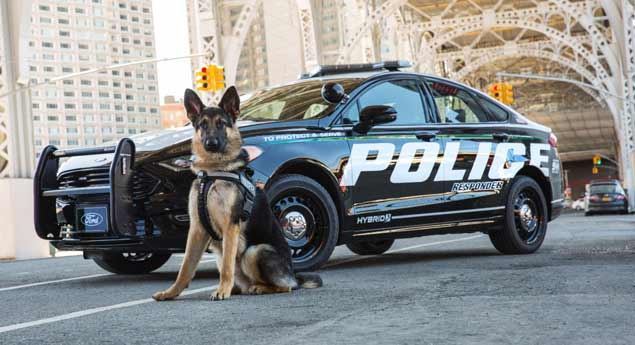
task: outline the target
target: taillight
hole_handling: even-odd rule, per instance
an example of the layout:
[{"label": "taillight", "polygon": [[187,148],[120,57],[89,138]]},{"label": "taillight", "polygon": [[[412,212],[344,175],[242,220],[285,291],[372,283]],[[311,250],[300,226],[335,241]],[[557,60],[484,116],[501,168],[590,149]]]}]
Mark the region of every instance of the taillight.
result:
[{"label": "taillight", "polygon": [[551,147],[555,149],[556,147],[557,149],[558,140],[554,133],[550,133],[550,135],[548,141]]}]

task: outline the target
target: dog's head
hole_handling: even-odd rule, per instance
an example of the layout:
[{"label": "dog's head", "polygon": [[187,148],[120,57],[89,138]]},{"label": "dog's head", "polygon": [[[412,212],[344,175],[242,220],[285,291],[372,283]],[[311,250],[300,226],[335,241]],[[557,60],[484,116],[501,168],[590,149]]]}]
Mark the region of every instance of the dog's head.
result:
[{"label": "dog's head", "polygon": [[211,160],[220,158],[222,156],[233,155],[233,153],[239,151],[242,143],[238,129],[236,125],[236,120],[239,114],[239,108],[240,100],[236,90],[233,86],[227,89],[217,106],[205,106],[197,94],[190,89],[186,89],[184,97],[184,103],[188,116],[195,131],[193,138],[192,145],[193,153],[197,156]]}]

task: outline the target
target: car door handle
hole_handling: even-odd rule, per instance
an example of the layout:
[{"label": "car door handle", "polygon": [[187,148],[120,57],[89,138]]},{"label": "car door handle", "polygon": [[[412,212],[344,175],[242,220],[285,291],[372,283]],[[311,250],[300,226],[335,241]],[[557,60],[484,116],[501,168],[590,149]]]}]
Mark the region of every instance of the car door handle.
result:
[{"label": "car door handle", "polygon": [[435,132],[427,131],[417,131],[416,133],[415,131],[415,136],[420,140],[429,141],[437,137]]},{"label": "car door handle", "polygon": [[493,138],[498,141],[505,142],[509,141],[510,137],[510,135],[506,133],[495,133],[494,135],[493,133]]}]

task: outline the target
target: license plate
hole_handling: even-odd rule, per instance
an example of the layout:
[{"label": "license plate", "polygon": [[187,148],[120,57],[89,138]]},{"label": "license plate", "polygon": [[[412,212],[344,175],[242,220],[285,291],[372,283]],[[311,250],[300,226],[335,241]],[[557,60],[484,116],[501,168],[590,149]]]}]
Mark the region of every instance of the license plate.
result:
[{"label": "license plate", "polygon": [[611,201],[611,198],[609,197],[604,197],[603,196],[602,201],[608,202]]},{"label": "license plate", "polygon": [[77,230],[84,232],[108,232],[109,224],[108,210],[107,206],[81,206],[77,208],[76,215]]}]

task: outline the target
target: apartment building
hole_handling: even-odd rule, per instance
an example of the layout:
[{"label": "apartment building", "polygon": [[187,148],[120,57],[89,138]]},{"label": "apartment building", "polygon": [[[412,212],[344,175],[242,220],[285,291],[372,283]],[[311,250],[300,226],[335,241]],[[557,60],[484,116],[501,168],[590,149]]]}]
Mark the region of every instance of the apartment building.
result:
[{"label": "apartment building", "polygon": [[[88,0],[56,1],[34,0],[29,41],[31,56],[28,60],[31,83],[41,82],[57,76],[80,72],[99,67],[151,58],[155,57],[155,46],[151,0]],[[103,144],[123,137],[161,128],[159,109],[159,98],[156,65],[151,63],[121,69],[104,71],[63,80],[55,84],[33,89],[32,94],[35,145],[37,153],[47,144],[68,147]]]}]

